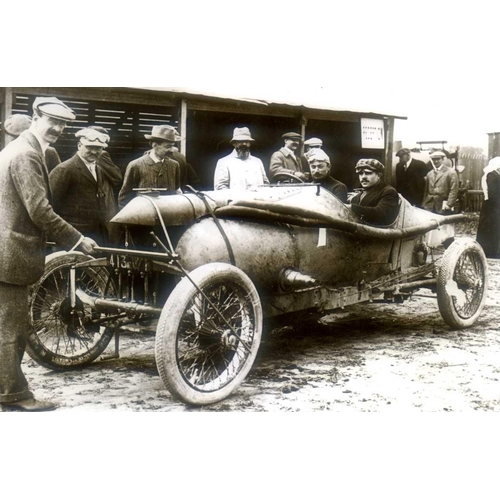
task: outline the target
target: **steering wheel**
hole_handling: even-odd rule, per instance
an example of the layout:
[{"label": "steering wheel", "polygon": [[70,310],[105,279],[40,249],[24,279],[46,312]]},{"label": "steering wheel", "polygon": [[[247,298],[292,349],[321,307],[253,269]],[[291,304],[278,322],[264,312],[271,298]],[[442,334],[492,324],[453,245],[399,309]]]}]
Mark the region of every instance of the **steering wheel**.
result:
[{"label": "steering wheel", "polygon": [[280,178],[286,178],[294,180],[300,183],[305,183],[305,181],[294,175],[286,172],[282,172],[278,174],[276,174],[273,178],[273,182],[279,183],[280,182]]}]

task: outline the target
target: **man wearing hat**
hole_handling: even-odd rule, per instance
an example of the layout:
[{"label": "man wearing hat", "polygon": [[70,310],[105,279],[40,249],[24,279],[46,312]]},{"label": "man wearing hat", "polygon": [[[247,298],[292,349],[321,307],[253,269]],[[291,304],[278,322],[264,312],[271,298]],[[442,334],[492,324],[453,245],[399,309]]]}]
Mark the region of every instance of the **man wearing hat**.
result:
[{"label": "man wearing hat", "polygon": [[84,236],[53,211],[47,168],[45,164],[45,152],[49,145],[55,143],[62,133],[68,121],[75,120],[76,114],[56,97],[35,98],[33,120],[29,130],[23,132],[0,153],[0,213],[2,217],[0,229],[0,406],[3,411],[43,411],[55,409],[55,405],[49,402],[35,400],[21,369],[21,363],[24,353],[29,330],[28,287],[39,279],[43,273],[45,265],[45,246],[48,238],[69,249],[77,248],[87,254],[93,252],[96,242]]},{"label": "man wearing hat", "polygon": [[318,149],[322,149],[323,143],[321,139],[314,137],[304,141],[304,147],[305,149],[304,156],[307,160],[309,154],[314,151]]},{"label": "man wearing hat", "polygon": [[[169,150],[167,154],[168,158],[175,160],[179,163],[180,173],[180,182],[181,188],[187,185],[196,186],[201,182],[196,172],[190,163],[188,163],[186,157],[180,152],[176,146],[172,146]],[[176,140],[177,142],[181,141],[181,136],[177,132],[173,126],[176,136]]]},{"label": "man wearing hat", "polygon": [[289,132],[282,135],[284,142],[284,146],[278,151],[273,153],[270,160],[270,166],[269,171],[271,183],[279,180],[290,180],[290,174],[304,181],[310,180],[310,173],[306,170],[307,168],[297,155],[302,138],[300,134],[293,132]]},{"label": "man wearing hat", "polygon": [[376,225],[391,225],[395,220],[399,211],[399,196],[397,191],[393,187],[388,185],[382,180],[385,168],[383,164],[375,159],[362,159],[357,162],[355,169],[359,179],[362,188],[362,192],[356,195],[351,201],[351,210],[360,217],[363,221]]},{"label": "man wearing hat", "polygon": [[214,190],[227,189],[233,189],[246,190],[255,188],[269,183],[261,160],[250,154],[251,145],[254,141],[248,127],[234,128],[233,137],[230,141],[234,148],[230,154],[222,159],[218,160],[214,175]]},{"label": "man wearing hat", "polygon": [[344,184],[330,176],[331,166],[329,157],[322,149],[316,148],[310,150],[307,158],[313,182],[319,182],[321,186],[334,194],[338,199],[344,203],[347,203],[347,188]]},{"label": "man wearing hat", "polygon": [[166,190],[166,194],[170,194],[181,193],[180,186],[180,168],[178,162],[168,157],[169,151],[180,139],[172,126],[167,125],[152,126],[152,133],[144,135],[149,141],[152,148],[148,153],[137,159],[129,163],[125,173],[123,185],[119,194],[119,204],[120,208],[124,207],[129,201],[135,197],[134,188],[155,189],[161,189]]},{"label": "man wearing hat", "polygon": [[444,152],[440,151],[435,151],[430,156],[431,163],[433,168],[427,174],[425,178],[425,184],[422,208],[432,212],[441,214],[453,211],[458,195],[459,186],[458,175],[454,169],[446,166],[443,163],[446,156]]},{"label": "man wearing hat", "polygon": [[100,162],[99,160],[104,150],[108,145],[110,137],[100,129],[90,128],[83,128],[74,135],[79,139],[77,152],[73,157],[57,166],[50,174],[50,183],[53,195],[55,212],[83,234],[91,237],[102,246],[110,244],[110,235],[108,225],[109,220],[116,214],[116,205],[114,197],[114,188],[121,186],[122,176],[120,170],[112,161]]},{"label": "man wearing hat", "polygon": [[[33,119],[29,115],[13,114],[5,120],[4,127],[6,133],[11,136],[17,138],[21,133],[30,128]],[[61,163],[60,157],[55,148],[48,146],[45,155],[45,162],[49,172],[59,164]]]},{"label": "man wearing hat", "polygon": [[422,203],[425,186],[425,177],[431,167],[428,166],[423,162],[417,159],[412,158],[411,151],[407,148],[402,148],[395,154],[400,160],[396,166],[396,182],[399,193],[414,206],[420,207]]}]

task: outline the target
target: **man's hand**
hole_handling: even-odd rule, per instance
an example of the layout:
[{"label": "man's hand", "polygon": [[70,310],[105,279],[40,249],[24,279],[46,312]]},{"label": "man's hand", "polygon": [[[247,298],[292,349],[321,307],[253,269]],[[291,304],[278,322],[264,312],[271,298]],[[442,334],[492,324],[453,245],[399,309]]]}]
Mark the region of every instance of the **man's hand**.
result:
[{"label": "man's hand", "polygon": [[309,173],[297,171],[294,175],[305,182],[309,181],[311,177]]},{"label": "man's hand", "polygon": [[97,243],[92,239],[88,237],[84,237],[82,241],[79,246],[79,247],[84,254],[92,254],[94,253],[94,249],[97,245]]}]

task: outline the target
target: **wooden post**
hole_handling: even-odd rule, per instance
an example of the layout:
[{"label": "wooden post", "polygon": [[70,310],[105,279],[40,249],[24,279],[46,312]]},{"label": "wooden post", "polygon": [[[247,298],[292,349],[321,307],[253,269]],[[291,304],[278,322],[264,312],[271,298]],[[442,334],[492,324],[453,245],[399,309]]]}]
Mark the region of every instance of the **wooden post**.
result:
[{"label": "wooden post", "polygon": [[181,103],[180,117],[179,124],[179,128],[180,128],[179,132],[181,136],[180,147],[180,152],[186,157],[186,147],[187,125],[187,100],[182,98]]},{"label": "wooden post", "polygon": [[492,133],[488,133],[488,160],[496,156],[500,156],[500,132],[496,132]]},{"label": "wooden post", "polygon": [[394,118],[384,118],[385,140],[385,154],[384,163],[386,168],[385,171],[385,182],[390,185],[393,185],[393,168],[392,161],[393,151],[394,129]]},{"label": "wooden post", "polygon": [[[4,89],[3,104],[1,108],[1,113],[0,120],[3,124],[6,120],[12,113],[13,98],[12,87],[5,87]],[[2,149],[13,140],[13,137],[5,133],[3,125],[2,127],[2,138],[1,143]]]},{"label": "wooden post", "polygon": [[302,142],[300,148],[300,155],[303,156],[304,154],[304,142],[306,133],[306,129],[308,120],[302,113],[300,123],[301,128],[301,132]]}]

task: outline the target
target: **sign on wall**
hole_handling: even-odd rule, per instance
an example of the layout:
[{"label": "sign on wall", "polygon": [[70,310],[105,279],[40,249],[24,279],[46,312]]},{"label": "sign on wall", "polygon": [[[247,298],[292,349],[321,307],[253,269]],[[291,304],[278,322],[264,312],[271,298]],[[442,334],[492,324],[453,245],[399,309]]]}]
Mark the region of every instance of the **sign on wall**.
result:
[{"label": "sign on wall", "polygon": [[369,149],[384,149],[385,145],[384,134],[384,124],[383,120],[379,119],[361,118],[361,128],[362,148]]}]

